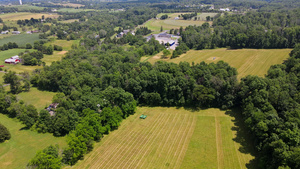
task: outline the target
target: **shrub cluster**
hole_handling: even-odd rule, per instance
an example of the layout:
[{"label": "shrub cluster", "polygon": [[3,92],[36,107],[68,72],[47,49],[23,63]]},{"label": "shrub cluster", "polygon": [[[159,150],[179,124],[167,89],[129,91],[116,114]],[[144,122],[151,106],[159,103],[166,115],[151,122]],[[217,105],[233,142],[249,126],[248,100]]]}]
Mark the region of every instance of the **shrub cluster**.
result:
[{"label": "shrub cluster", "polygon": [[0,143],[6,141],[4,140],[9,140],[11,137],[11,135],[9,131],[5,126],[0,123]]}]

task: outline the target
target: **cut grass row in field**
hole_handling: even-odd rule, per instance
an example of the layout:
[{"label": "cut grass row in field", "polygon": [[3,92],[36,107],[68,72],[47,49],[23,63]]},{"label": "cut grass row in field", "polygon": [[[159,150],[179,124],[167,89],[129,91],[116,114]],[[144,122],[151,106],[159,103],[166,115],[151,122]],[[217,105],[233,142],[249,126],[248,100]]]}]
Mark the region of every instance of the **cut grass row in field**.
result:
[{"label": "cut grass row in field", "polygon": [[20,123],[17,119],[12,119],[0,113],[0,123],[7,127],[11,134],[11,139],[5,142],[0,144],[0,169],[21,169],[26,168],[27,163],[35,156],[36,152],[41,150],[50,145],[58,144],[61,148],[66,147],[66,142],[65,137],[55,137],[50,134],[39,134],[36,132],[28,130],[23,130],[24,125]]},{"label": "cut grass row in field", "polygon": [[249,49],[229,50],[222,48],[223,49],[203,50],[191,50],[177,58],[173,59],[161,59],[161,55],[159,54],[150,58],[143,57],[140,61],[147,61],[153,64],[158,61],[161,60],[169,62],[179,63],[180,62],[199,63],[203,61],[207,63],[217,62],[222,60],[226,62],[233,67],[237,69],[238,73],[238,79],[239,79],[248,75],[255,75],[263,77],[267,72],[270,67],[275,64],[280,64],[289,57],[289,52],[290,54],[291,49]]},{"label": "cut grass row in field", "polygon": [[217,152],[216,154],[217,149],[216,144],[207,144],[210,143],[215,143],[216,141],[215,119],[214,117],[210,116],[204,117],[198,116],[197,119],[197,124],[194,130],[194,132],[189,144],[189,146],[183,161],[181,168],[195,168],[198,166],[202,166],[202,168],[218,168],[217,157]]},{"label": "cut grass row in field", "polygon": [[[169,168],[229,168],[246,168],[246,164],[254,157],[247,152],[240,152],[239,149],[241,147],[240,143],[234,142],[233,139],[237,137],[236,132],[231,129],[235,127],[234,121],[234,117],[228,115],[223,111],[216,109],[211,109],[196,111],[191,111],[181,108],[168,108],[156,107],[152,108],[146,107],[139,107],[136,114],[131,116],[122,122],[121,127],[117,130],[104,137],[101,142],[96,144],[94,150],[72,168]],[[145,114],[149,117],[145,119],[139,119],[140,114]]]},{"label": "cut grass row in field", "polygon": [[[179,17],[177,16],[185,13],[175,13],[169,14],[171,13],[166,13],[170,17],[164,20],[156,19],[152,19],[148,21],[144,24],[141,26],[145,26],[147,27],[156,33],[160,31],[161,27],[162,26],[164,30],[177,29],[178,29],[182,26],[184,28],[190,25],[194,25],[199,26],[206,22],[204,18],[206,18],[206,16],[212,16],[212,17],[216,15],[216,13],[202,13],[197,16],[197,18],[200,18],[200,20],[193,20],[195,19],[187,20],[183,20],[182,18],[177,20],[175,20],[175,17]],[[162,13],[157,16],[158,18],[165,13]],[[212,24],[211,20],[209,23]]]}]

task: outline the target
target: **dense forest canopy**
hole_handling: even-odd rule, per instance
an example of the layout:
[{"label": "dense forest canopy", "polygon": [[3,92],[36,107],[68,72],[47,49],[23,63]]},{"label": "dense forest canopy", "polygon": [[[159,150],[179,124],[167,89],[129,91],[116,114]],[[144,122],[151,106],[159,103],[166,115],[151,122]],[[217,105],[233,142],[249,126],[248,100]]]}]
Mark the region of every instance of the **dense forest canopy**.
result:
[{"label": "dense forest canopy", "polygon": [[299,42],[300,36],[300,24],[299,19],[300,15],[299,10],[292,10],[285,12],[249,12],[244,15],[235,15],[225,14],[225,16],[217,15],[214,18],[213,25],[213,32],[208,23],[204,24],[201,26],[188,26],[185,30],[181,32],[182,40],[180,46],[185,45],[192,49],[212,49],[217,47],[244,48],[257,48],[255,49],[264,48],[292,48]]}]

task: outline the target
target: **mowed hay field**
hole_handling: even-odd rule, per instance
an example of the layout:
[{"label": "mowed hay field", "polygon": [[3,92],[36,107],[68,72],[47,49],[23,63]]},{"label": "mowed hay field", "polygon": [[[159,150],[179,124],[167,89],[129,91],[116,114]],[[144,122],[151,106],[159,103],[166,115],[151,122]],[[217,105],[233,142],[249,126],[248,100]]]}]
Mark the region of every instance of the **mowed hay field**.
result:
[{"label": "mowed hay field", "polygon": [[[190,25],[193,25],[200,26],[204,23],[205,23],[206,16],[212,16],[212,17],[216,15],[216,13],[202,13],[197,15],[197,18],[201,17],[200,18],[200,20],[196,20],[196,22],[193,18],[190,20],[183,20],[182,17],[180,19],[176,20],[175,21],[175,17],[178,17],[178,15],[184,14],[186,13],[162,13],[157,16],[159,18],[164,14],[166,14],[170,17],[164,20],[156,19],[152,19],[148,21],[144,24],[141,26],[145,26],[155,32],[159,32],[161,27],[162,26],[164,30],[177,29],[178,29],[182,26],[184,28]],[[212,24],[212,20],[207,23]]]},{"label": "mowed hay field", "polygon": [[7,127],[11,134],[11,139],[0,144],[0,169],[25,169],[27,164],[29,160],[33,158],[37,152],[47,147],[48,146],[58,144],[62,148],[66,147],[67,145],[65,137],[55,137],[48,133],[46,134],[40,134],[36,132],[28,130],[23,130],[24,125],[16,119],[12,119],[0,113],[0,123]]},{"label": "mowed hay field", "polygon": [[[226,112],[218,109],[211,109],[195,111],[187,110],[183,108],[170,108],[156,107],[152,108],[146,107],[139,107],[136,114],[124,120],[118,130],[114,131],[103,138],[101,142],[96,144],[94,150],[86,156],[84,160],[77,163],[73,168],[79,169],[96,168],[196,168],[200,169],[215,168],[246,168],[246,164],[254,158],[248,151],[238,151],[244,147],[239,143],[232,140],[238,137],[235,127],[235,118]],[[138,119],[141,114],[147,115],[147,119]]]},{"label": "mowed hay field", "polygon": [[60,16],[57,14],[41,13],[36,13],[24,12],[21,12],[17,13],[12,13],[0,14],[0,18],[2,18],[4,22],[9,21],[13,21],[29,19],[34,18],[34,19],[38,19],[42,18],[43,14],[45,17],[46,18],[57,18]]},{"label": "mowed hay field", "polygon": [[177,58],[171,59],[161,59],[160,54],[157,55],[150,58],[143,57],[141,60],[143,61],[147,61],[153,64],[160,60],[177,63],[186,61],[190,63],[194,62],[195,64],[203,61],[207,63],[217,62],[222,60],[226,62],[233,67],[237,68],[238,74],[238,79],[239,79],[248,75],[256,75],[261,77],[265,75],[270,67],[275,64],[280,64],[289,57],[289,54],[292,49],[247,49],[229,50],[222,48],[223,49],[201,50],[191,50]]}]

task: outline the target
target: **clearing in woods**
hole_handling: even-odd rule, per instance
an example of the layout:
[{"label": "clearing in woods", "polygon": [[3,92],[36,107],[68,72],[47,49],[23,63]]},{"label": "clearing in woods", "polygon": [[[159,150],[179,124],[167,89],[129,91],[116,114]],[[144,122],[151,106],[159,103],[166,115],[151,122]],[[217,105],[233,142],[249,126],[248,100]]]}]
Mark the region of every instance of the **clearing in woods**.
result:
[{"label": "clearing in woods", "polygon": [[57,21],[60,23],[72,23],[77,21],[78,23],[79,21],[79,19],[68,19],[70,20]]},{"label": "clearing in woods", "polygon": [[37,152],[47,147],[48,146],[58,144],[62,148],[66,147],[67,145],[65,137],[55,137],[49,133],[44,134],[40,134],[34,131],[28,130],[23,129],[24,125],[16,119],[8,118],[7,116],[0,113],[0,123],[7,127],[11,134],[11,139],[0,144],[0,169],[21,169],[25,168],[30,159],[34,157]]},{"label": "clearing in woods", "polygon": [[[191,20],[183,20],[181,16],[180,19],[174,19],[179,16],[177,15],[186,14],[184,13],[162,13],[157,16],[158,19],[156,19],[152,19],[143,24],[142,26],[145,26],[152,30],[155,33],[160,32],[161,26],[162,26],[164,30],[177,29],[178,29],[182,26],[184,28],[190,25],[193,25],[200,26],[204,23],[206,22],[206,17],[209,16],[213,17],[218,13],[202,13],[197,15],[197,20],[194,20],[194,16]],[[162,20],[159,19],[163,14],[167,14],[169,17],[168,19]],[[207,23],[212,24],[212,20]]]},{"label": "clearing in woods", "polygon": [[17,99],[22,100],[27,104],[32,104],[37,110],[39,112],[47,106],[48,106],[52,103],[52,99],[55,94],[58,94],[54,92],[44,91],[39,90],[35,87],[31,87],[29,92],[23,92],[17,95]]},{"label": "clearing in woods", "polygon": [[[189,110],[182,108],[170,108],[156,107],[152,108],[146,107],[139,107],[136,114],[131,116],[124,120],[118,130],[114,131],[103,138],[101,142],[96,144],[94,149],[91,153],[87,154],[84,160],[77,163],[73,168],[84,169],[91,168],[197,168],[201,169],[212,168],[246,168],[246,164],[250,162],[254,158],[252,150],[251,143],[243,144],[237,141],[233,141],[233,139],[240,140],[244,140],[236,138],[244,137],[238,129],[233,112],[220,111],[219,109],[195,110]],[[141,114],[147,115],[147,119],[138,119]],[[240,149],[245,150],[245,145],[251,148],[246,151],[241,152]]]},{"label": "clearing in woods", "polygon": [[44,58],[41,60],[43,61],[48,65],[50,66],[53,63],[51,62],[59,61],[64,57],[67,52],[67,51],[71,49],[72,45],[77,45],[79,44],[79,40],[73,40],[69,41],[65,40],[53,40],[55,41],[48,42],[44,45],[56,45],[61,46],[63,47],[63,51],[54,51],[52,55],[44,55]]},{"label": "clearing in woods", "polygon": [[238,80],[248,75],[256,75],[262,77],[266,74],[271,65],[280,64],[289,57],[289,54],[292,49],[248,49],[228,50],[224,48],[219,49],[199,50],[191,50],[177,58],[171,59],[161,59],[161,52],[155,56],[146,58],[142,56],[141,61],[147,61],[153,64],[158,61],[164,61],[176,63],[183,62],[185,61],[190,63],[194,62],[195,64],[203,61],[207,63],[212,63],[212,62],[216,63],[222,60],[226,62],[231,66],[237,69],[238,73]]}]

